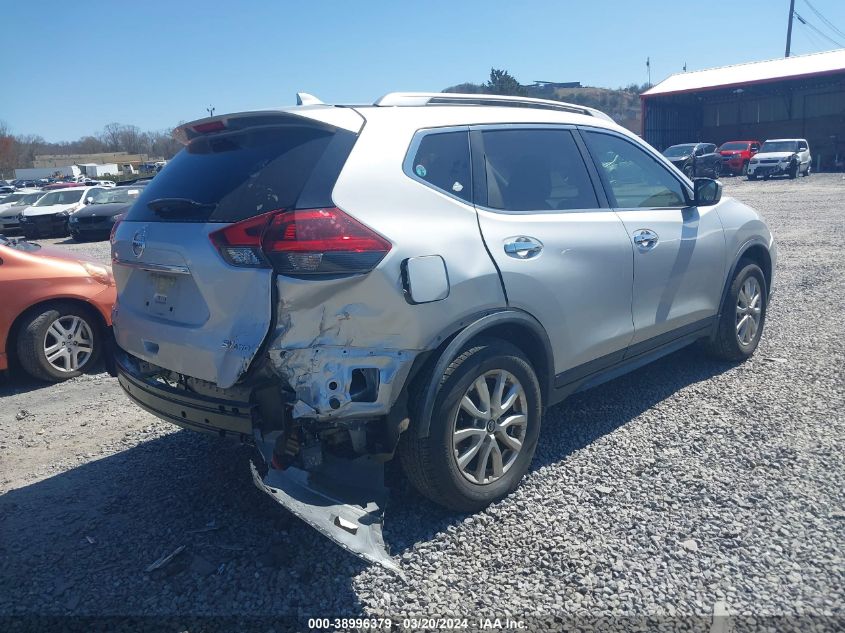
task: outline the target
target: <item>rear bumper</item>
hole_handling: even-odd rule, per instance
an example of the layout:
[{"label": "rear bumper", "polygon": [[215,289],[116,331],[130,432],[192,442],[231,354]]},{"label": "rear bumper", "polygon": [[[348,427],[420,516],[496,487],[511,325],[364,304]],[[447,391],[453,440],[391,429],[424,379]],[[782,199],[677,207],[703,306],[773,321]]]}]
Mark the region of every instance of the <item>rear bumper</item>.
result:
[{"label": "rear bumper", "polygon": [[143,409],[164,420],[188,429],[222,435],[229,434],[251,439],[253,432],[253,421],[257,413],[255,405],[248,402],[212,397],[169,385],[143,372],[139,361],[115,346],[114,367],[119,383],[131,400]]},{"label": "rear bumper", "polygon": [[788,162],[785,166],[781,163],[776,163],[774,164],[750,164],[748,170],[748,174],[757,176],[759,177],[771,175],[783,175],[789,173],[791,166]]}]

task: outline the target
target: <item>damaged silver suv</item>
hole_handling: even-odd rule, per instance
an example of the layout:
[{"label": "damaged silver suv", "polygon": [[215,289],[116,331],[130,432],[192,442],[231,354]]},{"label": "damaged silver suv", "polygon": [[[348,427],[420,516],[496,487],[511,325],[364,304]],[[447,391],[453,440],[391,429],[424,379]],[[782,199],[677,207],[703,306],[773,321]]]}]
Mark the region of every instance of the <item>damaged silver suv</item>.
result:
[{"label": "damaged silver suv", "polygon": [[142,408],[183,427],[239,438],[258,448],[252,470],[257,484],[281,504],[342,545],[369,560],[392,566],[381,535],[384,463],[398,456],[410,481],[428,498],[455,510],[472,512],[513,491],[530,467],[545,407],[699,340],[722,359],[741,361],[754,353],[763,329],[777,255],[772,236],[753,208],[721,195],[721,183],[704,177],[691,182],[656,151],[598,111],[560,102],[482,95],[394,93],[368,106],[332,106],[302,94],[298,106],[212,117],[180,126],[175,134],[186,146],[146,188],[112,235],[113,268],[119,294],[115,309],[116,371],[126,393]]}]

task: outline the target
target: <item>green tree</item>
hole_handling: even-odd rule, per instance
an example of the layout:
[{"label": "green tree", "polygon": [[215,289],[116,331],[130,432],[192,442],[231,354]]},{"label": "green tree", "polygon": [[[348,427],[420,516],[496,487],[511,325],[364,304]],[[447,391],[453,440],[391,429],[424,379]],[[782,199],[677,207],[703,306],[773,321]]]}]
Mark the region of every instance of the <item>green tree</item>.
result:
[{"label": "green tree", "polygon": [[491,68],[490,78],[486,86],[486,92],[490,94],[517,96],[524,94],[524,89],[514,77],[507,70]]}]

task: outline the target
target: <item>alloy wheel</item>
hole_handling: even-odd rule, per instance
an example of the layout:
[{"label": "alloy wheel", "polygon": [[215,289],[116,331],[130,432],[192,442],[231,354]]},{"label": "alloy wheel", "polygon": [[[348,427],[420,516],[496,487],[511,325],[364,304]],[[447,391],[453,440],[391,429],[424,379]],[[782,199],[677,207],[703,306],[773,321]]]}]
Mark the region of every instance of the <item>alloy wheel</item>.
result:
[{"label": "alloy wheel", "polygon": [[762,311],[761,306],[762,293],[760,285],[756,277],[750,276],[744,282],[738,294],[736,310],[736,334],[738,342],[745,347],[752,343],[759,328]]},{"label": "alloy wheel", "polygon": [[58,371],[67,373],[79,370],[90,360],[93,352],[94,339],[92,329],[86,321],[78,316],[70,315],[57,318],[48,328],[43,343],[43,352],[49,364]]},{"label": "alloy wheel", "polygon": [[489,484],[499,479],[511,468],[521,451],[526,437],[528,405],[524,389],[516,377],[508,371],[497,369],[481,374],[469,387],[462,398],[453,423],[452,449],[458,467],[464,477],[474,484]]}]

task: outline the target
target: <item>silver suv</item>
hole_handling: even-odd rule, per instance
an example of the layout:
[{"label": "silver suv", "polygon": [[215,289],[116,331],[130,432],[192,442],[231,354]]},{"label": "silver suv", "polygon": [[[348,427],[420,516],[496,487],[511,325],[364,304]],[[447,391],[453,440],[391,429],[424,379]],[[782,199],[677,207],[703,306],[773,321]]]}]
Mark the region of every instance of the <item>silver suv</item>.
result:
[{"label": "silver suv", "polygon": [[558,102],[480,95],[391,93],[370,106],[333,106],[304,94],[298,107],[218,116],[183,125],[175,132],[186,146],[145,189],[111,238],[119,298],[114,314],[117,375],[130,398],[155,415],[187,428],[237,437],[256,446],[255,482],[281,504],[354,553],[390,566],[381,538],[384,463],[398,455],[408,477],[424,496],[455,510],[472,512],[513,491],[530,466],[545,407],[699,340],[718,357],[738,362],[750,356],[761,338],[777,255],[770,231],[752,208],[722,195],[719,181],[703,178],[690,181],[655,150],[596,110]]}]

